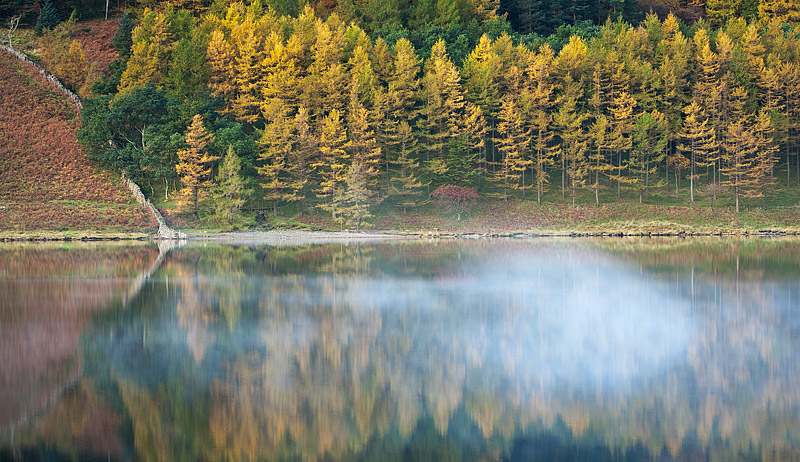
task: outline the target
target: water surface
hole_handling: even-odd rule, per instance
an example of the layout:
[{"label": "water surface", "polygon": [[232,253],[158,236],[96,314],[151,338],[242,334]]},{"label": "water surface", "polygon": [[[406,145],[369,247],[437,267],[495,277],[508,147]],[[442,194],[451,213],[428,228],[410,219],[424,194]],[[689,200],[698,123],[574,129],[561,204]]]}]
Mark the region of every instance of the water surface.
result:
[{"label": "water surface", "polygon": [[638,239],[542,240],[406,241],[292,245],[198,243],[176,248],[77,245],[0,247],[0,460],[38,460],[794,460],[800,458],[800,239]]}]

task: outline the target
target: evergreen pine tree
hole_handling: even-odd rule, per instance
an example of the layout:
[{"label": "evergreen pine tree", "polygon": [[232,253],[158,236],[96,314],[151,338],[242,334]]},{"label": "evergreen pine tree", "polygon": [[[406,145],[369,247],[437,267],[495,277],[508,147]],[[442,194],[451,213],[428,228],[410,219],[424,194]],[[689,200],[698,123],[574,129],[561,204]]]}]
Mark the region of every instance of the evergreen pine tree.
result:
[{"label": "evergreen pine tree", "polygon": [[35,28],[36,33],[40,34],[45,30],[53,30],[61,21],[58,11],[54,5],[52,0],[45,0],[40,9]]},{"label": "evergreen pine tree", "polygon": [[132,45],[132,32],[135,26],[135,23],[132,17],[126,12],[119,19],[118,27],[116,32],[112,39],[111,43],[121,56],[128,56],[130,53]]},{"label": "evergreen pine tree", "polygon": [[232,145],[229,145],[227,153],[219,169],[217,177],[217,185],[213,194],[215,209],[215,215],[219,221],[228,223],[230,225],[234,224],[241,215],[241,211],[244,204],[251,191],[245,188],[245,183],[241,176],[241,162],[239,158],[235,153]]}]

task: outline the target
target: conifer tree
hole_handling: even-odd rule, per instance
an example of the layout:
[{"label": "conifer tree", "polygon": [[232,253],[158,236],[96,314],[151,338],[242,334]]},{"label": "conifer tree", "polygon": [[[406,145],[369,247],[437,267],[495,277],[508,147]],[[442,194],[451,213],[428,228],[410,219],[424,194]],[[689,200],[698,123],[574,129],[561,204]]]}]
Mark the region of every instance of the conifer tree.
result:
[{"label": "conifer tree", "polygon": [[413,134],[411,126],[405,121],[401,121],[398,125],[393,135],[394,141],[398,147],[398,156],[396,162],[398,169],[398,173],[391,180],[390,190],[389,194],[398,198],[397,204],[403,208],[403,212],[406,214],[408,207],[416,207],[419,203],[413,199],[419,196],[424,185],[417,177],[416,173],[419,169],[419,161],[414,157],[417,150],[417,141]]},{"label": "conifer tree", "polygon": [[247,21],[241,26],[250,25],[250,27],[243,32],[244,38],[240,43],[234,60],[235,70],[232,74],[232,80],[235,90],[235,95],[231,103],[232,112],[238,120],[252,126],[261,119],[261,104],[263,96],[264,81],[262,71],[262,64],[266,57],[265,39],[254,23]]},{"label": "conifer tree", "polygon": [[714,110],[716,104],[720,83],[719,74],[719,63],[717,55],[711,49],[708,35],[706,29],[701,29],[695,34],[694,39],[696,50],[696,61],[698,74],[695,86],[694,96],[702,109],[707,112]]},{"label": "conifer tree", "polygon": [[353,173],[365,175],[363,181],[359,179],[358,184],[364,184],[372,193],[377,193],[379,181],[381,155],[381,148],[378,144],[368,118],[368,111],[358,100],[354,90],[350,108],[349,140],[346,144],[346,148],[353,160],[361,164]]},{"label": "conifer tree", "polygon": [[111,43],[113,47],[117,49],[118,53],[122,56],[128,56],[132,45],[132,32],[135,26],[135,23],[132,17],[126,12],[119,19],[117,31],[113,37]]},{"label": "conifer tree", "polygon": [[304,106],[300,106],[294,120],[294,126],[296,137],[295,147],[290,153],[290,163],[292,167],[289,174],[293,175],[296,193],[295,194],[302,210],[304,202],[308,195],[307,187],[313,172],[313,165],[315,156],[318,150],[318,140],[312,132],[310,124],[308,111]]},{"label": "conifer tree", "polygon": [[383,87],[379,86],[374,89],[374,101],[369,116],[370,123],[375,133],[375,138],[381,149],[382,153],[382,157],[381,161],[383,165],[382,171],[386,178],[387,190],[390,185],[390,171],[393,141],[392,134],[396,127],[396,122],[390,119],[389,114],[389,101],[387,93]]},{"label": "conifer tree", "polygon": [[369,49],[371,63],[377,79],[381,86],[386,86],[390,82],[392,74],[393,57],[387,44],[382,37],[378,37],[373,45]]},{"label": "conifer tree", "polygon": [[[316,39],[312,48],[311,62],[308,68],[308,73],[302,84],[302,91],[301,101],[308,108],[313,120],[321,113],[336,110],[341,114],[345,108],[347,98],[346,87],[348,82],[347,74],[341,61],[341,57],[343,46],[343,32],[336,25],[332,26],[328,23],[317,20],[314,27]],[[332,15],[328,22],[334,22],[339,20]]]},{"label": "conifer tree", "polygon": [[[431,56],[427,62],[422,84],[422,91],[424,103],[422,108],[423,124],[426,134],[427,167],[432,175],[440,175],[457,166],[448,164],[445,153],[451,142],[462,134],[462,129],[461,125],[464,105],[464,97],[460,84],[460,76],[458,70],[446,53],[444,41],[440,39],[433,47]],[[437,156],[433,159],[429,159],[431,152]]]},{"label": "conifer tree", "polygon": [[485,33],[480,39],[474,50],[469,54],[464,64],[462,73],[465,93],[468,100],[480,107],[490,120],[494,120],[497,116],[501,103],[500,87],[498,81],[501,75],[499,57],[492,52],[492,41]]},{"label": "conifer tree", "polygon": [[277,217],[279,202],[290,202],[298,199],[297,193],[300,188],[292,172],[296,167],[291,162],[290,154],[293,149],[294,133],[294,122],[288,115],[288,108],[280,107],[278,114],[272,114],[272,120],[265,128],[259,141],[261,148],[258,158],[261,165],[256,168],[262,179],[261,185],[265,192],[264,199],[273,203],[273,215]]},{"label": "conifer tree", "polygon": [[86,79],[88,70],[88,61],[84,54],[83,48],[77,40],[73,40],[70,45],[66,55],[65,55],[56,68],[56,72],[62,79],[66,85],[77,91],[84,83]]},{"label": "conifer tree", "polygon": [[584,40],[579,36],[571,36],[568,43],[562,48],[554,62],[555,71],[558,77],[562,79],[567,75],[574,81],[579,81],[585,69],[588,49]]},{"label": "conifer tree", "polygon": [[214,185],[209,178],[211,171],[210,163],[220,158],[210,155],[206,151],[207,146],[214,141],[214,136],[206,131],[201,114],[196,114],[189,127],[186,137],[187,149],[178,151],[179,162],[176,166],[177,173],[183,186],[179,193],[179,203],[182,208],[192,212],[195,218],[198,218],[198,205],[209,187]]},{"label": "conifer tree", "polygon": [[169,65],[170,34],[169,30],[170,26],[167,13],[156,13],[145,9],[141,23],[133,30],[131,56],[125,69],[120,79],[119,92],[122,93],[130,89],[141,87],[148,83],[152,83],[160,88]]},{"label": "conifer tree", "polygon": [[245,188],[245,183],[241,176],[241,162],[238,156],[236,155],[232,145],[229,145],[227,153],[219,169],[217,177],[217,185],[214,192],[215,214],[219,221],[226,222],[230,225],[234,224],[241,215],[241,211],[244,204],[251,191]]},{"label": "conifer tree", "polygon": [[760,18],[766,22],[773,20],[790,23],[800,23],[800,6],[795,0],[760,0],[758,10]]},{"label": "conifer tree", "polygon": [[299,95],[298,89],[299,83],[298,70],[288,48],[284,44],[281,36],[273,32],[267,39],[266,44],[267,50],[260,66],[260,85],[262,100],[260,104],[262,114],[269,119],[271,114],[279,113],[285,106],[288,118],[296,111]]},{"label": "conifer tree", "polygon": [[623,170],[625,166],[622,161],[623,157],[623,153],[628,153],[632,147],[632,138],[634,114],[634,110],[636,106],[636,101],[628,92],[624,91],[613,99],[609,108],[611,115],[610,121],[612,129],[610,135],[609,147],[617,154],[617,160],[616,173],[614,178],[617,182],[617,187],[618,197],[620,197],[621,191],[621,184],[631,182],[627,177],[623,176]]},{"label": "conifer tree", "polygon": [[348,63],[350,78],[350,87],[351,99],[354,92],[360,104],[369,105],[373,103],[377,84],[377,80],[372,68],[370,57],[365,47],[358,45],[353,51]]},{"label": "conifer tree", "polygon": [[740,210],[740,197],[759,197],[757,185],[759,176],[759,166],[756,161],[757,145],[753,132],[747,125],[747,121],[742,118],[731,123],[727,128],[724,140],[725,148],[723,160],[723,166],[719,172],[726,177],[721,182],[722,186],[731,187],[735,200],[735,209],[738,214]]},{"label": "conifer tree", "polygon": [[553,118],[553,123],[558,129],[561,141],[559,148],[562,168],[562,198],[568,182],[571,192],[572,200],[574,208],[578,188],[584,186],[588,168],[588,164],[585,154],[587,146],[587,139],[583,126],[586,115],[580,112],[577,105],[581,94],[581,89],[577,84],[571,81],[571,77],[567,76],[565,84],[565,93],[558,107],[558,111]]},{"label": "conifer tree", "polygon": [[[634,121],[633,147],[629,164],[629,168],[634,175],[634,179],[631,183],[632,188],[639,192],[639,202],[642,203],[642,192],[649,198],[649,189],[651,185],[650,177],[656,173],[658,167],[665,157],[665,150],[667,143],[667,124],[664,115],[656,110],[641,115]],[[656,182],[655,187],[664,185]]]},{"label": "conifer tree", "polygon": [[367,185],[368,178],[374,175],[364,163],[359,159],[354,159],[347,170],[345,179],[346,187],[344,198],[341,209],[341,214],[346,220],[348,224],[355,224],[356,228],[356,233],[360,231],[361,225],[366,219],[372,216],[369,211],[369,206],[373,201],[374,193]]},{"label": "conifer tree", "polygon": [[312,165],[317,171],[321,178],[318,196],[327,199],[319,207],[329,212],[334,220],[339,222],[342,229],[344,225],[343,209],[345,198],[345,184],[348,172],[347,160],[349,156],[345,149],[347,139],[346,131],[339,112],[334,109],[322,121],[322,129],[318,143],[319,156]]},{"label": "conifer tree", "polygon": [[37,19],[35,29],[38,34],[45,30],[53,30],[61,21],[59,14],[52,0],[45,0],[40,9]]},{"label": "conifer tree", "polygon": [[775,181],[773,175],[774,168],[778,161],[778,154],[780,149],[774,137],[773,119],[768,111],[762,109],[757,116],[754,132],[756,139],[757,152],[756,155],[756,177],[758,189],[762,191],[767,187],[774,188]]},{"label": "conifer tree", "polygon": [[695,182],[698,177],[697,170],[698,162],[712,152],[717,151],[717,143],[715,133],[713,129],[709,124],[704,112],[696,100],[693,100],[691,104],[684,109],[686,116],[684,120],[682,132],[680,136],[684,143],[679,145],[678,149],[683,152],[688,153],[689,165],[690,193],[690,197],[692,204],[694,201]]},{"label": "conifer tree", "polygon": [[725,24],[728,20],[737,14],[737,7],[741,2],[741,0],[706,0],[706,12],[708,17],[713,25],[718,26]]},{"label": "conifer tree", "polygon": [[235,71],[234,58],[233,52],[222,31],[218,30],[214,30],[211,34],[207,52],[210,81],[211,95],[225,98],[225,100],[230,102],[235,96],[235,88],[233,82],[233,75]]},{"label": "conifer tree", "polygon": [[554,87],[550,80],[550,76],[554,53],[550,46],[545,45],[540,48],[538,54],[522,53],[525,71],[520,100],[524,115],[532,134],[532,171],[537,193],[537,202],[541,204],[541,198],[549,183],[548,166],[552,165],[557,153],[557,146],[553,144],[554,133],[551,126],[553,117],[551,111],[555,103],[554,98]]},{"label": "conifer tree", "polygon": [[530,131],[526,129],[519,112],[516,101],[507,96],[503,101],[499,115],[498,136],[495,140],[502,157],[500,168],[496,170],[493,176],[493,181],[502,188],[502,196],[504,200],[508,200],[508,189],[520,189],[524,192],[526,188],[531,186],[525,184],[524,174],[526,169],[533,163],[526,157],[526,151]]},{"label": "conifer tree", "polygon": [[488,130],[486,121],[483,115],[483,111],[477,106],[469,102],[465,105],[464,132],[464,140],[466,152],[468,157],[481,159],[481,165],[477,167],[479,168],[481,176],[487,172],[485,163],[486,161],[486,142],[485,137]]},{"label": "conifer tree", "polygon": [[613,164],[612,160],[608,157],[609,149],[612,147],[611,142],[610,124],[606,116],[601,114],[596,118],[591,127],[590,133],[592,149],[588,156],[589,164],[589,171],[593,176],[591,185],[595,195],[596,205],[600,205],[599,192],[601,188],[600,174],[611,177],[611,172],[616,168]]},{"label": "conifer tree", "polygon": [[409,125],[413,124],[418,112],[416,108],[417,98],[417,92],[419,88],[419,82],[418,77],[420,61],[416,56],[413,46],[407,38],[401,38],[394,44],[394,59],[387,92],[389,116],[395,121],[405,120]]}]

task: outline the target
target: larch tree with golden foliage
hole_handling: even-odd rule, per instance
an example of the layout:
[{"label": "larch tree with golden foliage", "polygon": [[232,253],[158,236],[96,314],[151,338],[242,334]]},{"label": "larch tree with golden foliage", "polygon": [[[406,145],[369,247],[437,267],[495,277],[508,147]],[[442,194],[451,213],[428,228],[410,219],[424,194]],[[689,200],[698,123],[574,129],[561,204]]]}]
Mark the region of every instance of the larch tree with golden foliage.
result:
[{"label": "larch tree with golden foliage", "polygon": [[191,211],[195,218],[198,218],[198,206],[200,201],[205,195],[209,187],[213,186],[213,182],[209,178],[211,171],[211,162],[220,158],[216,156],[211,156],[206,151],[207,146],[215,140],[214,136],[205,129],[201,115],[196,114],[189,127],[186,137],[187,149],[178,151],[179,162],[176,166],[177,173],[183,186],[179,193],[179,204],[182,209]]},{"label": "larch tree with golden foliage", "polygon": [[398,172],[391,180],[389,194],[398,198],[397,204],[403,207],[403,213],[407,212],[408,207],[413,207],[419,204],[414,198],[419,196],[424,185],[417,177],[416,173],[419,168],[419,161],[414,157],[417,150],[417,140],[414,136],[411,126],[405,121],[401,121],[393,133],[394,142],[398,145],[398,155],[395,163],[398,168]]},{"label": "larch tree with golden foliage", "polygon": [[739,119],[729,124],[726,130],[724,141],[723,167],[719,171],[726,178],[721,181],[722,186],[732,188],[735,200],[735,209],[738,214],[740,210],[740,197],[760,197],[760,192],[758,187],[759,167],[756,161],[757,147],[756,139],[748,121],[744,119]]},{"label": "larch tree with golden foliage", "polygon": [[795,0],[760,0],[759,5],[759,16],[766,22],[773,20],[790,23],[800,23],[800,4]]},{"label": "larch tree with golden foliage", "polygon": [[371,128],[367,109],[354,97],[351,102],[350,111],[349,137],[346,147],[352,159],[361,163],[358,173],[365,175],[364,182],[371,191],[377,193],[379,182],[381,155],[382,151]]},{"label": "larch tree with golden foliage", "polygon": [[146,9],[140,23],[134,30],[132,34],[133,45],[131,51],[131,56],[120,80],[119,91],[121,93],[128,89],[143,86],[148,83],[160,84],[167,71],[170,43],[169,23],[167,12],[161,13],[152,12]]},{"label": "larch tree with golden foliage", "polygon": [[294,120],[287,115],[288,110],[283,106],[277,109],[277,113],[271,115],[271,121],[265,128],[259,141],[261,148],[258,158],[261,164],[256,168],[262,180],[261,185],[265,193],[264,199],[273,203],[273,215],[277,217],[279,202],[290,202],[298,199],[297,192],[300,188],[300,184],[295,181],[290,172],[296,167],[291,164],[290,154],[293,149],[294,135]]},{"label": "larch tree with golden foliage", "polygon": [[327,200],[317,206],[330,213],[333,219],[340,222],[342,229],[344,224],[344,218],[342,214],[345,198],[345,184],[348,172],[347,160],[350,156],[345,149],[347,138],[346,131],[339,111],[334,109],[322,120],[322,128],[318,147],[319,155],[312,165],[319,173],[321,178],[318,196]]},{"label": "larch tree with golden foliage", "polygon": [[568,184],[571,190],[572,202],[574,208],[578,188],[583,187],[588,173],[588,160],[585,155],[587,148],[588,140],[583,125],[587,115],[579,111],[577,106],[582,92],[578,84],[571,81],[571,77],[567,76],[564,95],[556,113],[553,118],[554,125],[560,131],[560,153],[562,168],[562,197]]},{"label": "larch tree with golden foliage", "polygon": [[634,111],[637,104],[636,100],[626,91],[622,91],[619,95],[613,98],[610,105],[609,110],[611,114],[610,122],[612,129],[610,135],[610,146],[617,155],[616,173],[614,177],[617,183],[617,194],[619,199],[621,192],[621,188],[622,184],[630,184],[632,180],[623,175],[623,171],[626,166],[622,161],[624,153],[629,153],[633,146],[632,137],[635,116]]},{"label": "larch tree with golden foliage", "polygon": [[428,168],[433,175],[446,173],[450,167],[444,158],[444,154],[450,141],[461,135],[461,119],[464,107],[464,96],[460,82],[460,75],[458,69],[452,62],[447,54],[444,41],[440,39],[433,46],[430,57],[425,66],[425,72],[422,82],[423,107],[422,112],[423,117],[422,124],[426,133],[426,151],[428,156],[433,153],[437,156],[432,160],[428,157]]},{"label": "larch tree with golden foliage", "polygon": [[680,135],[683,143],[678,146],[678,150],[684,153],[688,153],[689,167],[690,191],[690,197],[692,204],[694,201],[695,182],[698,178],[697,167],[700,160],[704,158],[710,153],[717,150],[717,143],[714,129],[710,125],[704,111],[697,100],[693,100],[691,104],[684,109],[686,116],[684,120],[682,132]]},{"label": "larch tree with golden foliage", "polygon": [[[634,174],[630,186],[639,193],[639,202],[642,203],[643,192],[648,198],[651,185],[651,176],[654,177],[660,164],[665,158],[665,150],[667,143],[667,122],[665,116],[656,110],[638,116],[634,122],[633,147],[627,168]],[[662,182],[656,182],[655,187],[663,186]]]},{"label": "larch tree with golden foliage", "polygon": [[502,189],[502,196],[504,200],[508,200],[508,189],[520,189],[524,192],[526,188],[531,186],[525,184],[524,174],[533,162],[525,155],[531,130],[526,129],[519,112],[516,101],[506,97],[502,103],[499,115],[499,122],[497,128],[498,136],[495,142],[502,156],[499,167],[492,176],[493,181]]},{"label": "larch tree with golden foliage", "polygon": [[373,169],[360,159],[356,157],[351,163],[347,171],[345,180],[346,186],[343,203],[341,209],[341,214],[346,220],[348,224],[354,224],[357,232],[360,231],[362,223],[368,218],[372,216],[369,211],[370,206],[374,200],[375,192],[369,189],[368,180],[374,174]]},{"label": "larch tree with golden foliage", "polygon": [[540,48],[538,53],[528,52],[520,48],[521,61],[524,68],[520,104],[524,120],[531,131],[532,169],[532,182],[536,185],[537,197],[537,202],[541,204],[541,198],[549,183],[549,175],[547,169],[554,161],[557,150],[552,142],[554,135],[552,128],[552,115],[551,111],[555,103],[554,96],[554,87],[551,82],[550,76],[554,53],[550,45],[545,45]]},{"label": "larch tree with golden foliage", "polygon": [[68,51],[56,68],[56,72],[62,79],[66,85],[77,91],[84,83],[86,79],[89,67],[87,58],[85,56],[84,51],[81,45],[77,40],[73,40],[70,44]]}]

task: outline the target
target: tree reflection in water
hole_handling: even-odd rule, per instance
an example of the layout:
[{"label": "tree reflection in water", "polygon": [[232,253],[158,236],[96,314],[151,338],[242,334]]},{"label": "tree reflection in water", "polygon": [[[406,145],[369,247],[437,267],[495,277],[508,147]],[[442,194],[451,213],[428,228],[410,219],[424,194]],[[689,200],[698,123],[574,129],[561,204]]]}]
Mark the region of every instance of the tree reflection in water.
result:
[{"label": "tree reflection in water", "polygon": [[135,300],[116,310],[100,312],[84,335],[84,361],[98,390],[121,411],[129,433],[121,435],[130,453],[143,460],[522,460],[775,459],[796,460],[800,446],[800,316],[800,241],[710,240],[660,240],[417,242],[282,247],[205,245],[174,250]]}]

